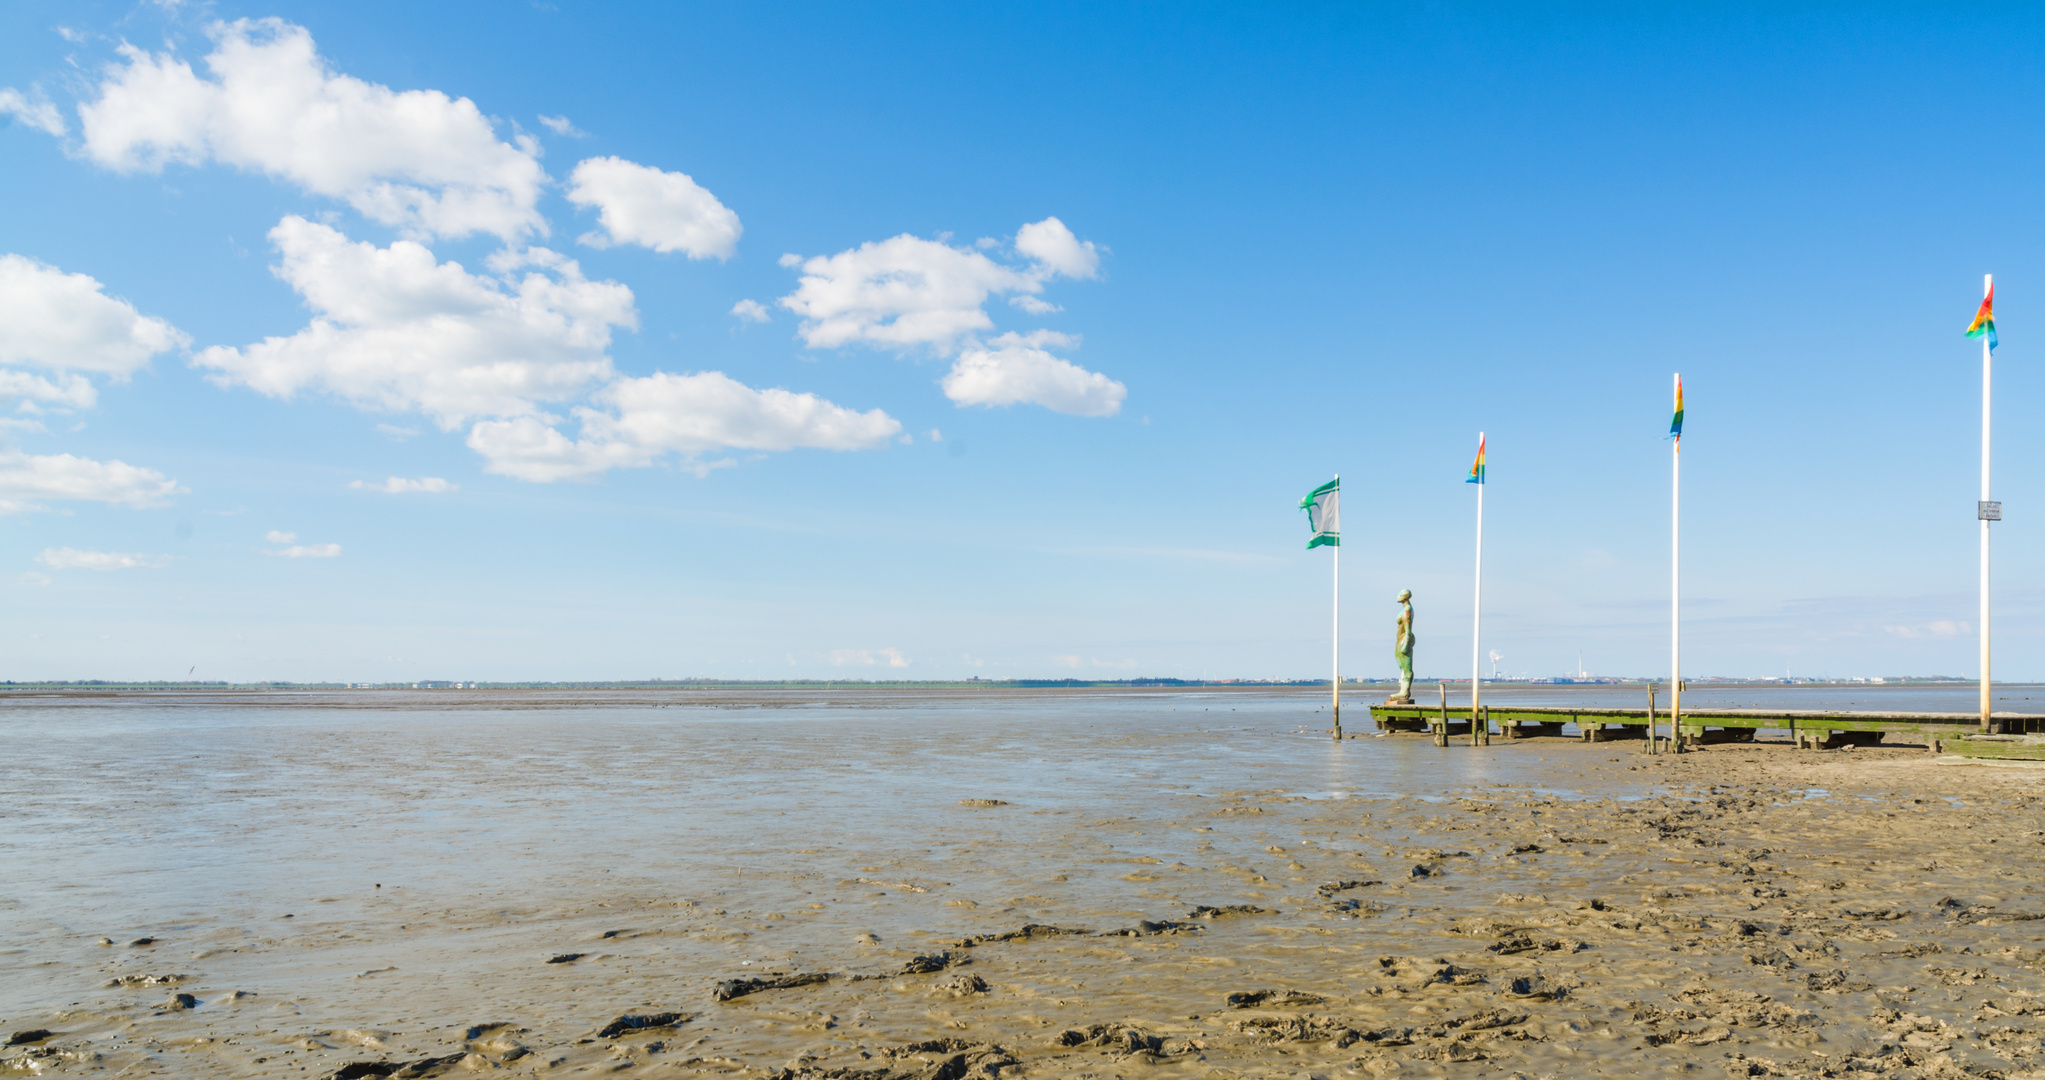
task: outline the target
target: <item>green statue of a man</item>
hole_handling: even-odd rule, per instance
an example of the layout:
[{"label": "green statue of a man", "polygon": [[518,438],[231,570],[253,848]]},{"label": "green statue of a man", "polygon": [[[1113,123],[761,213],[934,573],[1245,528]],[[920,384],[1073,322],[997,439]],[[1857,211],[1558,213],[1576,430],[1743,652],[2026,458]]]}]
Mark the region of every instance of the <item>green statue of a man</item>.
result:
[{"label": "green statue of a man", "polygon": [[1414,678],[1413,663],[1413,652],[1416,639],[1414,632],[1414,613],[1411,601],[1412,595],[1411,590],[1402,590],[1397,599],[1402,608],[1397,621],[1395,640],[1395,657],[1401,672],[1398,692],[1391,703],[1410,704],[1412,683]]}]

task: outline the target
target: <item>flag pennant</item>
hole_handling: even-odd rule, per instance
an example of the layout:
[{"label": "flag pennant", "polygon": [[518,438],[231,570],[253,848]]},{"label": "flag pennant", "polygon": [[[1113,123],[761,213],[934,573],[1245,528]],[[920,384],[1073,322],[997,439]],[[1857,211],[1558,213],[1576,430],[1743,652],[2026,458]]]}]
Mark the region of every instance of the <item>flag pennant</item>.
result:
[{"label": "flag pennant", "polygon": [[1669,437],[1680,440],[1685,415],[1683,391],[1680,373],[1675,377],[1675,387],[1674,410],[1669,431]]},{"label": "flag pennant", "polygon": [[1965,332],[1967,338],[1986,338],[1988,348],[1992,352],[1998,344],[1992,308],[1993,304],[1993,287],[1991,283],[1972,321]]},{"label": "flag pennant", "polygon": [[1480,485],[1485,483],[1486,457],[1486,447],[1484,434],[1480,432],[1479,444],[1474,462],[1467,477],[1466,482]]},{"label": "flag pennant", "polygon": [[1309,549],[1320,546],[1339,546],[1339,477],[1311,491],[1300,503],[1300,508],[1307,512],[1312,535],[1307,545]]}]

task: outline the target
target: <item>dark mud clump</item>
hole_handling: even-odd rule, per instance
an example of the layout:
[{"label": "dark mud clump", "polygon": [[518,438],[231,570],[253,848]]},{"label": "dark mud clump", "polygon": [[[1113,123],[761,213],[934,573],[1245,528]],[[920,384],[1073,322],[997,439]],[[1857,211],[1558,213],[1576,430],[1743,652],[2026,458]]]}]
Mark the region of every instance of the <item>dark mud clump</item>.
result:
[{"label": "dark mud clump", "polygon": [[994,1044],[953,1038],[945,1038],[906,1045],[881,1051],[881,1056],[893,1063],[876,1069],[840,1067],[829,1068],[806,1064],[798,1064],[769,1073],[766,1080],[973,1080],[998,1077],[1001,1070],[1018,1062],[1006,1049]]},{"label": "dark mud clump", "polygon": [[1297,991],[1267,989],[1263,990],[1229,993],[1224,1000],[1224,1007],[1228,1009],[1241,1009],[1261,1006],[1300,1007],[1324,1003],[1326,999],[1320,995]]},{"label": "dark mud clump", "polygon": [[1017,930],[996,934],[973,935],[955,942],[953,948],[970,948],[977,945],[1063,936],[1093,936],[1093,931],[1085,929],[1065,928],[1041,924],[1027,924]]},{"label": "dark mud clump", "polygon": [[547,964],[563,964],[570,963],[583,957],[589,954],[578,952],[573,952],[555,955],[546,961]]},{"label": "dark mud clump", "polygon": [[1196,907],[1184,917],[1191,919],[1204,919],[1211,920],[1226,917],[1245,915],[1268,914],[1269,910],[1254,905],[1244,904],[1214,906],[1204,905]]},{"label": "dark mud clump", "polygon": [[1408,1027],[1358,1028],[1339,1020],[1313,1016],[1287,1017],[1257,1016],[1229,1022],[1229,1028],[1239,1033],[1280,1042],[1330,1043],[1340,1050],[1362,1042],[1386,1047],[1410,1045],[1413,1040],[1414,1029]]},{"label": "dark mud clump", "polygon": [[329,1075],[329,1080],[361,1080],[368,1077],[389,1077],[405,1080],[436,1075],[460,1062],[466,1055],[462,1053],[424,1058],[409,1062],[355,1062],[344,1065]]},{"label": "dark mud clump", "polygon": [[1506,936],[1486,947],[1487,951],[1501,955],[1512,955],[1531,952],[1556,952],[1573,953],[1588,948],[1588,943],[1579,940],[1547,938],[1521,933]]},{"label": "dark mud clump", "polygon": [[1136,926],[1117,930],[1103,932],[1101,936],[1137,937],[1188,934],[1201,932],[1205,928],[1173,920],[1140,920]]},{"label": "dark mud clump", "polygon": [[949,951],[933,954],[916,956],[907,961],[898,974],[904,975],[925,974],[943,971],[954,963],[955,959]]},{"label": "dark mud clump", "polygon": [[1317,892],[1324,897],[1332,897],[1339,892],[1366,887],[1381,885],[1383,881],[1373,880],[1344,880],[1323,884],[1317,887]]},{"label": "dark mud clump", "polygon": [[990,988],[989,984],[980,976],[968,973],[961,973],[939,984],[936,989],[948,993],[954,997],[965,997],[988,992]]},{"label": "dark mud clump", "polygon": [[195,1008],[200,1004],[199,999],[188,993],[178,993],[166,1000],[161,1008],[168,1011],[183,1011]]},{"label": "dark mud clump", "polygon": [[53,1038],[55,1033],[47,1029],[33,1029],[13,1033],[7,1040],[5,1046],[18,1046],[35,1044]]},{"label": "dark mud clump", "polygon": [[629,1014],[621,1015],[596,1033],[598,1038],[615,1039],[622,1035],[639,1031],[672,1028],[693,1018],[691,1014],[676,1012],[664,1012],[648,1014]]},{"label": "dark mud clump", "polygon": [[773,974],[756,977],[723,980],[717,983],[713,991],[713,999],[720,1002],[727,1001],[768,990],[793,988],[826,983],[831,976],[823,973],[803,974]]},{"label": "dark mud clump", "polygon": [[1095,1024],[1084,1028],[1067,1030],[1052,1038],[1052,1044],[1057,1047],[1076,1049],[1089,1049],[1152,1060],[1195,1052],[1205,1048],[1205,1044],[1196,1039],[1168,1039],[1130,1024]]}]

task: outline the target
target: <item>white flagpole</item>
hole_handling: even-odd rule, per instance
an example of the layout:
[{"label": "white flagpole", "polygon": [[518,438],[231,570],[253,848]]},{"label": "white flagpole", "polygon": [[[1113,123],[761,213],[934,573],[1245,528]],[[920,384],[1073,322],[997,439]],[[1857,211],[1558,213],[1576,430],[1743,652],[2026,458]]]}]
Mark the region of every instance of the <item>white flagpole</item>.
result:
[{"label": "white flagpole", "polygon": [[[1339,654],[1339,561],[1340,543],[1338,532],[1337,542],[1333,546],[1333,610],[1331,640],[1333,738],[1339,741],[1342,737],[1339,713],[1340,695]],[[1336,497],[1339,501],[1339,486],[1336,490]],[[1335,478],[1339,485],[1339,473]]]},{"label": "white flagpole", "polygon": [[[1470,711],[1472,746],[1479,743],[1479,699],[1481,679],[1480,655],[1481,627],[1481,604],[1482,558],[1484,478],[1481,473],[1477,489],[1475,584],[1473,592],[1472,695]],[[1484,433],[1480,432],[1480,449],[1484,444]]]},{"label": "white flagpole", "polygon": [[[1979,564],[1979,650],[1980,654],[1979,727],[1984,734],[1990,730],[1991,694],[1990,602],[1989,597],[1990,565],[1990,522],[1984,513],[1978,513],[1980,553]],[[1990,444],[1992,351],[1988,336],[1982,338],[1983,360],[1982,399],[1981,502],[1990,502]],[[1984,275],[1984,296],[1992,295],[1992,275]]]},{"label": "white flagpole", "polygon": [[[1680,670],[1680,453],[1681,435],[1675,436],[1672,454],[1672,585],[1671,636],[1671,699],[1670,716],[1672,744],[1681,748],[1680,719],[1680,699],[1682,684]],[[1677,373],[1675,384],[1680,391],[1680,373]]]}]

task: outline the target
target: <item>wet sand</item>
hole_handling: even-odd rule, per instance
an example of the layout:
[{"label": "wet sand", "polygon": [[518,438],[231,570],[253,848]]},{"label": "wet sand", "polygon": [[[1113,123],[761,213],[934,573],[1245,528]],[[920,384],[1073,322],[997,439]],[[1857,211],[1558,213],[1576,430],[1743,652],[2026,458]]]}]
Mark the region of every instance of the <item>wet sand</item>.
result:
[{"label": "wet sand", "polygon": [[1650,758],[1636,744],[1547,739],[1437,748],[1421,735],[1329,742],[1313,692],[843,692],[47,697],[0,702],[0,864],[10,869],[0,899],[0,1070],[125,1076],[728,1075],[804,1077],[1425,1076],[2045,1076],[2045,770],[1942,766],[1918,747],[1799,752],[1767,741]]}]

